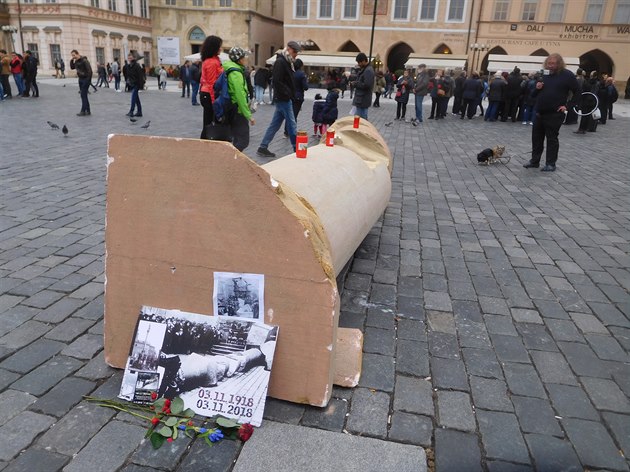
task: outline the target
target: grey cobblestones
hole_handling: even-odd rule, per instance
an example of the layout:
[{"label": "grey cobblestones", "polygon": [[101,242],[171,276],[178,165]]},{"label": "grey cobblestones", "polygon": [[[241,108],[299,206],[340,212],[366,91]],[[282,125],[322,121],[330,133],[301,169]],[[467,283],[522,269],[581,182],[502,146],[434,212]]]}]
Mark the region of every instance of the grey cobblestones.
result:
[{"label": "grey cobblestones", "polygon": [[[330,404],[325,410],[269,399],[265,419],[434,448],[436,471],[510,471],[570,469],[627,470],[628,452],[630,313],[627,300],[630,287],[630,221],[623,203],[627,192],[625,133],[628,118],[620,118],[581,140],[572,135],[570,126],[561,128],[561,153],[558,172],[548,176],[522,169],[519,153],[529,147],[529,132],[508,123],[485,124],[482,120],[426,122],[415,128],[401,122],[383,126],[393,115],[394,101],[385,100],[381,109],[370,109],[371,120],[394,151],[391,200],[385,214],[358,248],[343,286],[340,325],[360,329],[365,334],[363,375],[359,389],[334,388]],[[25,470],[44,461],[50,470],[178,470],[231,470],[242,446],[226,441],[210,449],[198,440],[171,455],[165,448],[157,454],[139,442],[144,432],[136,420],[80,401],[83,393],[115,398],[122,376],[105,364],[102,341],[104,262],[105,134],[131,131],[126,119],[112,119],[128,96],[92,95],[95,105],[89,127],[68,114],[61,101],[77,100],[75,82],[64,88],[43,84],[41,101],[4,101],[1,107],[13,117],[0,137],[3,149],[27,127],[33,138],[22,142],[20,159],[7,164],[4,154],[0,158],[0,245],[0,404],[9,423],[27,414],[26,435],[12,437],[0,447],[0,470]],[[197,137],[199,117],[171,93],[143,95],[154,134]],[[494,142],[506,144],[514,159],[506,166],[477,166],[473,154]],[[72,130],[66,141],[29,117],[63,115]],[[273,107],[260,107],[247,154],[253,157]],[[290,153],[286,140],[277,139],[270,149],[280,155]],[[167,104],[174,119],[163,120],[150,112]],[[592,157],[577,164],[566,156],[587,153]],[[310,125],[310,113],[301,113],[300,126]],[[82,152],[67,153],[69,143]]]}]

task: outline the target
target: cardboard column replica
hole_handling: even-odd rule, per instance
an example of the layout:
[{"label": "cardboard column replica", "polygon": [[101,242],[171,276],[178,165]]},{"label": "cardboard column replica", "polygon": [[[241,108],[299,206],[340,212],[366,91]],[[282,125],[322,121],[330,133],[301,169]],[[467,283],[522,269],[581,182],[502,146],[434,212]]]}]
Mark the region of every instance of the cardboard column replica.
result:
[{"label": "cardboard column replica", "polygon": [[213,315],[213,272],[264,274],[265,323],[280,326],[269,390],[270,397],[324,407],[330,399],[333,384],[355,387],[360,377],[362,342],[361,331],[338,328],[340,301],[335,279],[385,209],[391,195],[391,154],[383,139],[369,122],[362,120],[359,129],[352,129],[352,116],[335,122],[335,147],[320,144],[308,149],[308,158],[299,160],[292,154],[260,167],[228,143],[185,139],[115,135],[109,137],[107,185],[105,320],[105,355],[107,364],[124,369],[141,306],[145,305]]}]

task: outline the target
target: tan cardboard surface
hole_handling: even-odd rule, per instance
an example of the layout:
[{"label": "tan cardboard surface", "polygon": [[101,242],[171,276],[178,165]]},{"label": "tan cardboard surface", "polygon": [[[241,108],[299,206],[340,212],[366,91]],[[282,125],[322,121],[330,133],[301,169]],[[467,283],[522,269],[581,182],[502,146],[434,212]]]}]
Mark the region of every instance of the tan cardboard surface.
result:
[{"label": "tan cardboard surface", "polygon": [[116,367],[124,367],[140,307],[146,305],[212,314],[213,271],[260,273],[265,275],[265,322],[281,326],[269,391],[270,396],[296,402],[324,406],[331,395],[339,304],[335,281],[326,273],[331,264],[326,241],[317,218],[290,190],[274,184],[266,172],[228,144],[170,138],[127,136],[112,136],[109,142],[108,186],[106,236],[105,350],[106,362]]}]

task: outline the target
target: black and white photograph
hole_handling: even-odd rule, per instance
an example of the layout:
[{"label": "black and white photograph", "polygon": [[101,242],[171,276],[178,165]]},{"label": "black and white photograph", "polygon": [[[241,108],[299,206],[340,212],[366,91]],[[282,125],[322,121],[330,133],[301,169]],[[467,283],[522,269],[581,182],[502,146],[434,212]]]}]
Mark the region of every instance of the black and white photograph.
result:
[{"label": "black and white photograph", "polygon": [[220,316],[224,316],[244,318],[256,320],[260,322],[264,322],[264,275],[261,274],[214,272],[214,279],[213,302],[214,313]]},{"label": "black and white photograph", "polygon": [[119,397],[137,403],[150,403],[152,392],[157,392],[159,397],[173,398],[178,396],[184,400],[185,406],[204,416],[220,415],[257,426],[261,424],[268,385],[278,333],[278,327],[263,324],[250,319],[236,317],[230,318],[211,316],[144,306],[140,314]]}]

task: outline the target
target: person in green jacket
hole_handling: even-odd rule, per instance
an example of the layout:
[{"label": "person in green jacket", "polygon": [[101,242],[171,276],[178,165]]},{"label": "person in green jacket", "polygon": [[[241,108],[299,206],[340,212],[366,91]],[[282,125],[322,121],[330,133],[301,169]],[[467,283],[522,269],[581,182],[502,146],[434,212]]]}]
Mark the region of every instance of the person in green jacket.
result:
[{"label": "person in green jacket", "polygon": [[[237,111],[231,121],[231,129],[232,143],[239,151],[243,151],[249,144],[249,124],[254,125],[255,123],[249,104],[249,92],[246,79],[245,78],[247,57],[249,52],[239,47],[232,47],[229,52],[229,56],[230,60],[223,63],[223,69],[227,72],[228,86],[228,92],[232,101],[237,107]],[[236,71],[229,73],[230,69],[239,69],[240,73]]]}]

